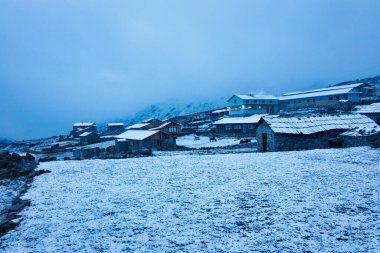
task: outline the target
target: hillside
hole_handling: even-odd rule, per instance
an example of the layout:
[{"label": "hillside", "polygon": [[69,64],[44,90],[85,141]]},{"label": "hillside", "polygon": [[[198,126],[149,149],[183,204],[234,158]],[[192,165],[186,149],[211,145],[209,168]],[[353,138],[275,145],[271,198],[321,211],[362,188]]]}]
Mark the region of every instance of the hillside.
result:
[{"label": "hillside", "polygon": [[165,102],[152,105],[136,113],[134,116],[117,120],[118,122],[122,122],[128,125],[145,120],[151,118],[155,118],[163,120],[172,118],[177,116],[181,116],[193,114],[199,112],[207,111],[222,108],[226,106],[226,98],[218,98],[213,101],[199,102],[189,102],[185,103],[178,100],[177,99],[169,100]]}]

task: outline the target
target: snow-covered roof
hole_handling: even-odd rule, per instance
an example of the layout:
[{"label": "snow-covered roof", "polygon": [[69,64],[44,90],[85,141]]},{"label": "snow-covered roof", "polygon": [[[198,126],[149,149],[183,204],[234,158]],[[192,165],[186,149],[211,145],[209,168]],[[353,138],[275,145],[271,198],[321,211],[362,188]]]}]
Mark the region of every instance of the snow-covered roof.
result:
[{"label": "snow-covered roof", "polygon": [[93,133],[91,132],[85,132],[79,135],[81,137],[85,137]]},{"label": "snow-covered roof", "polygon": [[166,122],[160,125],[159,127],[153,128],[150,130],[157,130],[162,128],[168,125],[173,124],[180,125],[174,122],[168,121],[170,122]]},{"label": "snow-covered roof", "polygon": [[129,130],[115,137],[119,139],[140,140],[143,140],[159,132],[158,130]]},{"label": "snow-covered roof", "polygon": [[229,101],[235,96],[240,98],[244,100],[264,100],[268,99],[273,100],[279,99],[277,97],[270,95],[248,95],[234,94],[234,95],[230,97],[227,101]]},{"label": "snow-covered roof", "polygon": [[128,127],[126,128],[129,129],[139,129],[149,125],[151,123],[137,123]]},{"label": "snow-covered roof", "polygon": [[97,143],[84,146],[86,148],[95,148],[97,147],[102,148],[104,149],[115,145],[115,141],[113,140],[109,141],[108,141]]},{"label": "snow-covered roof", "polygon": [[124,123],[108,123],[107,126],[124,126]]},{"label": "snow-covered roof", "polygon": [[340,89],[324,91],[309,92],[296,94],[292,95],[285,95],[278,98],[281,100],[287,100],[294,99],[307,98],[325,96],[330,96],[344,94],[353,93],[357,93],[355,92],[351,92],[352,88],[349,88],[345,89]]},{"label": "snow-covered roof", "polygon": [[324,88],[315,89],[311,90],[304,91],[292,92],[283,94],[283,96],[292,95],[308,93],[310,93],[322,91],[338,90],[341,89],[350,89],[355,88],[363,84],[364,83],[355,83],[357,84],[353,84],[343,85],[335,86]]},{"label": "snow-covered roof", "polygon": [[293,99],[306,98],[323,96],[336,95],[341,94],[356,93],[358,92],[352,92],[352,89],[357,87],[361,85],[363,85],[363,83],[356,83],[358,84],[343,85],[339,86],[335,86],[326,88],[316,89],[305,91],[294,92],[282,94],[284,95],[278,98],[281,100],[286,100]]},{"label": "snow-covered roof", "polygon": [[358,114],[347,114],[343,115],[325,115],[321,116],[313,115],[315,116],[292,117],[267,116],[262,119],[267,123],[275,133],[296,134],[311,134],[324,131],[339,129],[343,130],[364,129],[368,131],[380,131],[380,127],[371,119],[364,115]]},{"label": "snow-covered roof", "polygon": [[253,124],[258,123],[261,118],[268,114],[257,114],[255,115],[254,115],[246,117],[230,117],[221,119],[213,123],[216,125],[227,124]]},{"label": "snow-covered roof", "polygon": [[362,114],[371,113],[380,113],[380,103],[375,103],[368,105],[356,106],[355,109],[354,113],[364,113]]},{"label": "snow-covered roof", "polygon": [[86,127],[95,126],[95,123],[74,123],[74,125],[72,126],[77,127]]},{"label": "snow-covered roof", "polygon": [[228,109],[220,109],[218,110],[212,111],[212,113],[217,114],[225,112],[228,112]]}]

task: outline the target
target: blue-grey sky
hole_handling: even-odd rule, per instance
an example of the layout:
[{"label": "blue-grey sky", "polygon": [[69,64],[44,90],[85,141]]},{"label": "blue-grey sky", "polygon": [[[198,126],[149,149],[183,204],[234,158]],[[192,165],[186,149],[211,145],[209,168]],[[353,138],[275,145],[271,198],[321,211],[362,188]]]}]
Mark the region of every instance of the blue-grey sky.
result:
[{"label": "blue-grey sky", "polygon": [[150,104],[173,98],[188,101],[224,96],[228,98],[232,93],[263,92],[277,95],[284,92],[322,86],[342,81],[380,74],[380,0],[343,0],[339,1],[321,0],[171,0],[130,1],[90,0],[0,0],[0,136],[18,139],[42,137],[69,132],[72,122],[94,121],[99,122],[130,115]]}]

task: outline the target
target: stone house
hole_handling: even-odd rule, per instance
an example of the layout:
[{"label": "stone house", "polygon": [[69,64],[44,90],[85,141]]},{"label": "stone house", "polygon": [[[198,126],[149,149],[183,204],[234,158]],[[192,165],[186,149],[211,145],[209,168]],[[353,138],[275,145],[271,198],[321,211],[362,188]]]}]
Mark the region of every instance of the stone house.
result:
[{"label": "stone house", "polygon": [[216,127],[216,132],[218,135],[233,136],[244,136],[249,137],[249,136],[253,137],[256,135],[255,126],[264,115],[260,114],[258,115],[254,115],[246,117],[234,117],[224,118],[217,121],[213,123]]},{"label": "stone house", "polygon": [[100,138],[98,133],[96,132],[85,132],[79,135],[80,141],[80,145],[86,145],[95,143],[99,142]]},{"label": "stone house", "polygon": [[77,137],[83,133],[86,132],[97,132],[97,128],[95,123],[74,123],[73,126],[72,130],[70,134],[71,135],[76,138]]},{"label": "stone house", "polygon": [[256,135],[258,146],[258,150],[262,152],[271,151],[280,151],[303,150],[324,148],[337,147],[344,147],[353,146],[353,143],[343,143],[343,139],[341,134],[354,130],[360,130],[372,133],[380,132],[380,127],[372,120],[364,115],[358,114],[347,114],[343,115],[327,115],[319,116],[315,115],[311,116],[293,117],[267,116],[260,119],[256,127]]},{"label": "stone house", "polygon": [[141,152],[145,150],[154,150],[171,149],[176,147],[176,139],[172,135],[162,132],[158,130],[129,130],[117,136],[116,135],[116,139],[115,144],[117,152],[136,153]]},{"label": "stone house", "polygon": [[108,123],[107,126],[107,134],[119,134],[125,131],[125,127],[123,123]]},{"label": "stone house", "polygon": [[166,134],[177,135],[181,133],[181,125],[174,122],[169,121],[164,123],[158,127],[151,129],[154,130],[158,130]]}]

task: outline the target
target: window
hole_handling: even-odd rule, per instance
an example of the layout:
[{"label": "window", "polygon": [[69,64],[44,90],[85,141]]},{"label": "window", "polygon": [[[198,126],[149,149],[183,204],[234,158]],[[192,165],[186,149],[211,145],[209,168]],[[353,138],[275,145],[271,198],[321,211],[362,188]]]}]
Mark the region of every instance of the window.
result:
[{"label": "window", "polygon": [[265,100],[262,100],[263,105],[265,102]]},{"label": "window", "polygon": [[225,130],[231,130],[232,129],[231,125],[225,125]]},{"label": "window", "polygon": [[316,102],[316,100],[317,99],[313,98],[313,102]]},{"label": "window", "polygon": [[234,129],[237,130],[241,129],[241,125],[239,123],[238,125],[234,125]]},{"label": "window", "polygon": [[331,96],[330,95],[329,100],[333,100],[333,97]]},{"label": "window", "polygon": [[248,124],[248,129],[253,129],[254,128],[253,124]]},{"label": "window", "polygon": [[344,95],[344,99],[348,99],[348,95]]},{"label": "window", "polygon": [[237,101],[238,100],[234,99],[234,103],[237,103]]},{"label": "window", "polygon": [[248,100],[246,100],[247,105],[249,103],[251,102]]},{"label": "window", "polygon": [[271,100],[268,102],[272,103],[272,100]]},{"label": "window", "polygon": [[169,133],[177,133],[177,128],[175,127],[169,127]]}]

